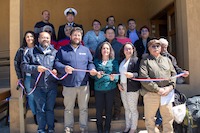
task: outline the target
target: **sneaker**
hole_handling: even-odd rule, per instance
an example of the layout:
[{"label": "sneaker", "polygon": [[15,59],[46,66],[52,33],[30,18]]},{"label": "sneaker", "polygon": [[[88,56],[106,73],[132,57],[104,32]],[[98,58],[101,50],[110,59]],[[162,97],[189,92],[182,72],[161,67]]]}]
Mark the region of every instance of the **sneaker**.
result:
[{"label": "sneaker", "polygon": [[86,129],[82,128],[80,128],[81,133],[88,133],[88,131]]},{"label": "sneaker", "polygon": [[69,128],[70,127],[66,127],[64,133],[73,133],[73,129]]},{"label": "sneaker", "polygon": [[48,132],[46,133],[55,133],[55,131],[53,130],[48,130]]},{"label": "sneaker", "polygon": [[42,130],[37,130],[37,133],[46,133],[46,131]]}]

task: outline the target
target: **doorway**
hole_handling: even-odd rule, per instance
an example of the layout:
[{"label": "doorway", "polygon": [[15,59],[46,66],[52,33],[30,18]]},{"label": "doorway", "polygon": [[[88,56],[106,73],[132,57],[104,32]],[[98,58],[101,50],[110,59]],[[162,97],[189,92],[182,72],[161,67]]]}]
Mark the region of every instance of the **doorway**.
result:
[{"label": "doorway", "polygon": [[165,38],[169,41],[169,45],[168,50],[173,56],[176,56],[176,30],[175,19],[175,15],[174,4],[171,4],[163,10],[157,14],[150,20],[151,24],[152,33],[152,37],[156,38],[160,38],[161,37]]}]

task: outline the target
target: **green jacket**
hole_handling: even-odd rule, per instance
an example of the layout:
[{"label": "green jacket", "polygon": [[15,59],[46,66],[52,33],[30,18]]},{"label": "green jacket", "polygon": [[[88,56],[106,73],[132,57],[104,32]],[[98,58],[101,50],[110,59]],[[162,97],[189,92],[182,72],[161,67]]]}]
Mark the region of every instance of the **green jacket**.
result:
[{"label": "green jacket", "polygon": [[110,74],[108,75],[103,75],[100,79],[95,76],[94,79],[95,77],[94,89],[98,91],[106,91],[111,90],[116,88],[116,83],[118,82],[119,76],[116,75],[114,81],[111,81],[109,75],[112,74],[117,74],[115,73],[119,74],[119,68],[118,61],[116,60],[109,60],[106,65],[102,65],[102,60],[96,59],[94,61],[94,65],[96,66],[96,70],[98,71],[102,71],[106,74]]},{"label": "green jacket", "polygon": [[[156,58],[151,55],[150,55],[143,59],[142,58],[140,65],[139,78],[169,78],[176,75],[176,72],[174,68],[170,59],[166,57],[162,56],[160,56]],[[147,91],[148,92],[153,92],[157,93],[159,91],[160,87],[166,87],[172,85],[175,89],[176,82],[176,78],[173,78],[173,79],[162,81],[156,81],[158,82],[151,81],[145,82],[141,82],[142,86],[141,95],[145,95]]]}]

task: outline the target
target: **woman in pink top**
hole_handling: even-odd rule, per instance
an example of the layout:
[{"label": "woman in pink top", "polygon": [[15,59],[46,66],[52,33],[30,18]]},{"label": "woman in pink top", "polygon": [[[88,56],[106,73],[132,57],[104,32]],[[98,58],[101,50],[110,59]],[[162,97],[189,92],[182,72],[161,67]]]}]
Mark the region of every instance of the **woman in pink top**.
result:
[{"label": "woman in pink top", "polygon": [[131,42],[131,40],[130,39],[126,37],[126,26],[122,24],[119,24],[117,28],[117,38],[116,36],[117,41],[124,45],[126,42]]}]

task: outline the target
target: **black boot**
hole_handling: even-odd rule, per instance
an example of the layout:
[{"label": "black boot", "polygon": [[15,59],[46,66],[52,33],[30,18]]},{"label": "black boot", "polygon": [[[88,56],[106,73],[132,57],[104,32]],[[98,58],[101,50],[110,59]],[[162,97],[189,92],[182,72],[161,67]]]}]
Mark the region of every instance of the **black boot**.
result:
[{"label": "black boot", "polygon": [[36,115],[34,115],[34,121],[36,125],[38,125]]}]

